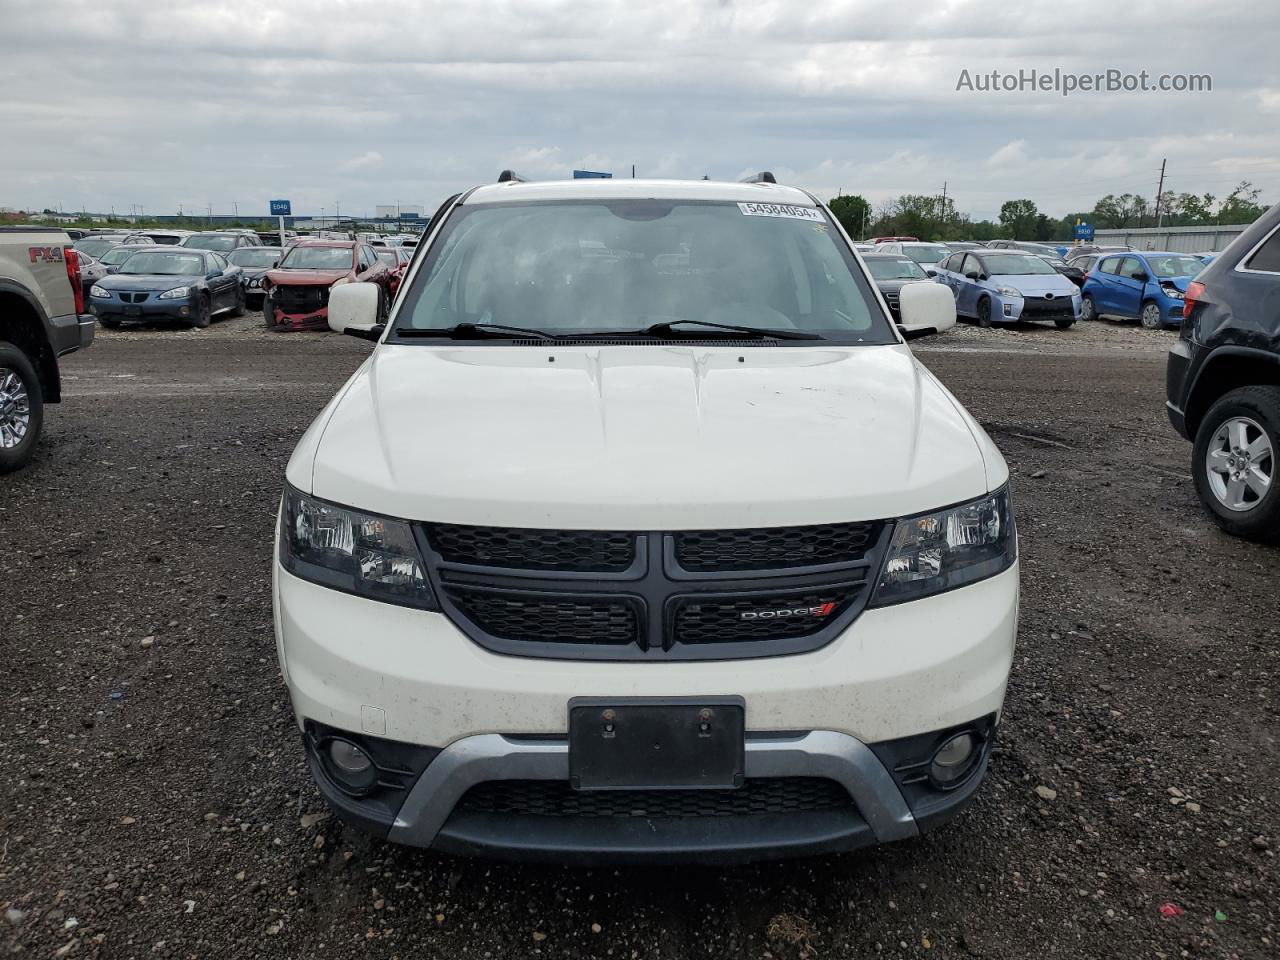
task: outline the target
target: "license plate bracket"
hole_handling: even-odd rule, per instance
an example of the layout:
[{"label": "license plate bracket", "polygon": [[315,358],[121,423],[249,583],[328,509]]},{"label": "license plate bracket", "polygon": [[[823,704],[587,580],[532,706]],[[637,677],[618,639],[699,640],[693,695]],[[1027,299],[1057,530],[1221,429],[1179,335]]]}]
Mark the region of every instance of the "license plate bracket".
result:
[{"label": "license plate bracket", "polygon": [[704,698],[575,698],[569,701],[569,770],[571,787],[580,790],[677,789],[733,789],[744,783],[745,745],[745,704],[741,697]]},{"label": "license plate bracket", "polygon": [[124,315],[134,317],[142,315],[142,307],[131,305],[125,305],[123,309]]}]

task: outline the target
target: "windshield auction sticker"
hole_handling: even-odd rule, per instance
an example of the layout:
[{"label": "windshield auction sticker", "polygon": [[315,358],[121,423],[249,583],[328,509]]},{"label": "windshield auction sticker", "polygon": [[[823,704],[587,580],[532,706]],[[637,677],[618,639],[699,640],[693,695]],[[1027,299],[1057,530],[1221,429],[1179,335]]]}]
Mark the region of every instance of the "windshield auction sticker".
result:
[{"label": "windshield auction sticker", "polygon": [[773,217],[796,219],[814,222],[825,222],[822,214],[815,208],[772,203],[744,202],[738,202],[739,210],[745,215]]}]

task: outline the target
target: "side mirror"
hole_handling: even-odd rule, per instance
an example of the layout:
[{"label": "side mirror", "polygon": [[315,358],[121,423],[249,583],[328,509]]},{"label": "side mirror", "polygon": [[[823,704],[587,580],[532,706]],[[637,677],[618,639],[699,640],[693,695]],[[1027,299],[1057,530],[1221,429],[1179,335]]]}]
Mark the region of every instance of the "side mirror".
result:
[{"label": "side mirror", "polygon": [[1145,283],[1149,281],[1150,277],[1147,272],[1139,270],[1131,274],[1132,279],[1140,283]]},{"label": "side mirror", "polygon": [[980,279],[980,275],[975,271],[970,271],[965,274],[966,278],[972,281],[977,281]]},{"label": "side mirror", "polygon": [[375,340],[381,335],[382,325],[378,324],[379,298],[380,290],[376,284],[360,282],[337,284],[330,289],[327,316],[328,326],[332,331]]},{"label": "side mirror", "polygon": [[899,296],[900,329],[905,339],[910,339],[943,332],[953,327],[956,321],[956,303],[951,290],[943,285],[925,282],[908,283],[901,288]]},{"label": "side mirror", "polygon": [[224,271],[214,268],[206,274],[207,279],[215,279],[221,277]]},{"label": "side mirror", "polygon": [[106,272],[109,274],[116,274],[119,270],[119,265],[108,265],[106,268]]},{"label": "side mirror", "polygon": [[936,278],[938,274],[936,270],[932,269],[927,269],[926,267],[925,273],[931,278]]}]

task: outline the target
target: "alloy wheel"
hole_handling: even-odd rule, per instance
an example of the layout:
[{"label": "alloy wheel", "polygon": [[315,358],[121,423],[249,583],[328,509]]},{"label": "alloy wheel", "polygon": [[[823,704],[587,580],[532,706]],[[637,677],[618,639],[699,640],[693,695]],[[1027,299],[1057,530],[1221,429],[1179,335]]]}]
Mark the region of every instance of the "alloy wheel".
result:
[{"label": "alloy wheel", "polygon": [[0,449],[14,449],[23,441],[30,427],[31,419],[30,402],[26,386],[15,370],[5,367],[0,367]]},{"label": "alloy wheel", "polygon": [[1149,329],[1157,329],[1163,326],[1163,320],[1161,314],[1160,307],[1154,303],[1148,303],[1143,307],[1141,317],[1141,323],[1144,328]]},{"label": "alloy wheel", "polygon": [[1255,508],[1266,497],[1275,476],[1275,453],[1270,437],[1256,421],[1246,417],[1232,417],[1222,423],[1214,433],[1205,456],[1205,468],[1209,487],[1217,500],[1228,510],[1242,513]]}]

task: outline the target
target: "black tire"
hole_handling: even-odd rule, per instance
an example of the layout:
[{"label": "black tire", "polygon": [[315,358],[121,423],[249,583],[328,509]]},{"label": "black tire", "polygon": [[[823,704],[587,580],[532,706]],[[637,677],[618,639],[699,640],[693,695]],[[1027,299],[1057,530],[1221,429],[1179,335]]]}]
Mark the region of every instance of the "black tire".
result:
[{"label": "black tire", "polygon": [[1075,317],[1069,318],[1062,318],[1055,320],[1055,326],[1059,329],[1068,329],[1073,326],[1075,322]]},{"label": "black tire", "polygon": [[[27,355],[17,347],[7,342],[0,341],[0,474],[16,471],[31,461],[42,430],[43,422],[43,390],[36,371]],[[15,404],[13,395],[26,398]],[[21,425],[22,435],[19,439],[15,433]]]},{"label": "black tire", "polygon": [[1082,299],[1081,319],[1085,321],[1095,321],[1100,319],[1096,306],[1091,295],[1084,295]]},{"label": "black tire", "polygon": [[[1231,391],[1218,400],[1203,418],[1196,433],[1192,459],[1192,472],[1199,497],[1223,530],[1232,535],[1260,542],[1280,541],[1280,474],[1277,470],[1277,459],[1280,455],[1280,386],[1250,386]],[[1209,469],[1210,452],[1218,451],[1219,456],[1231,456],[1235,451],[1221,449],[1219,430],[1230,436],[1229,424],[1247,421],[1255,426],[1246,428],[1246,452],[1264,436],[1270,452],[1262,456],[1251,454],[1248,461],[1228,460],[1227,465],[1241,465],[1241,505],[1233,510],[1226,501],[1233,498],[1228,484],[1233,476]],[[1268,476],[1270,481],[1261,495],[1248,477]]]},{"label": "black tire", "polygon": [[1144,300],[1140,307],[1139,322],[1143,328],[1152,330],[1161,329],[1166,325],[1158,304],[1152,300]]},{"label": "black tire", "polygon": [[211,308],[209,299],[207,295],[203,295],[198,298],[194,314],[191,321],[192,327],[201,329],[209,327],[211,322]]},{"label": "black tire", "polygon": [[232,317],[239,317],[243,316],[246,310],[246,295],[243,287],[237,283],[235,291],[235,302],[229,314]]},{"label": "black tire", "polygon": [[983,295],[978,302],[976,312],[978,325],[983,328],[988,328],[992,326],[991,307],[991,301],[989,297]]}]

